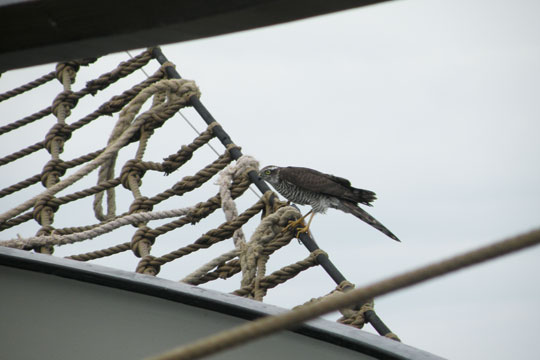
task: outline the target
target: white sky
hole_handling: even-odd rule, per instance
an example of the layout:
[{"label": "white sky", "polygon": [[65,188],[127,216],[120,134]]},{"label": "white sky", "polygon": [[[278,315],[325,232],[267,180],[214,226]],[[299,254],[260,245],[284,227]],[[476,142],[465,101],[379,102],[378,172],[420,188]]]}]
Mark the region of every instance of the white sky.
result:
[{"label": "white sky", "polygon": [[[350,179],[355,186],[376,191],[379,198],[370,212],[404,241],[400,245],[352,216],[335,211],[316,217],[311,228],[318,242],[349,280],[360,285],[539,226],[540,209],[540,148],[538,144],[540,105],[540,4],[536,1],[406,0],[386,3],[283,25],[162,47],[184,78],[195,80],[203,92],[202,101],[245,153],[256,157],[262,164],[307,166]],[[407,344],[453,359],[489,359],[530,358],[540,350],[536,335],[540,332],[538,247],[378,299],[375,309],[391,329]],[[312,269],[282,287],[270,291],[266,301],[288,308],[330,291],[334,284],[320,269]],[[148,150],[146,160],[159,161],[196,136],[179,116],[174,124],[156,132],[156,140]],[[56,81],[39,90],[31,101],[16,99],[0,106],[2,126],[49,105],[60,88]],[[105,145],[115,117],[96,121],[83,136],[75,133],[62,157],[67,160]],[[142,193],[152,196],[215,158],[211,151],[205,148],[190,165],[168,177],[147,173]],[[51,118],[2,138],[1,157],[42,139],[55,120]],[[2,168],[1,188],[40,172],[49,155],[43,152]],[[230,248],[229,243],[162,269],[160,276],[177,280],[203,261]],[[56,214],[55,227],[92,224],[90,199]],[[128,241],[134,229],[127,229],[91,243],[59,248],[55,254],[61,256]],[[0,91],[5,91],[54,69],[50,65],[5,73],[0,79]],[[193,227],[157,243],[152,252],[158,254],[178,248],[207,230]],[[92,77],[109,70],[128,56],[123,53],[99,61],[92,69],[82,69],[76,90]],[[270,261],[269,271],[308,256],[304,248],[294,242]],[[169,201],[161,209],[185,206],[212,196],[218,188],[210,182],[195,195]],[[127,253],[97,263],[133,270],[137,260]],[[37,186],[19,195],[0,200],[0,207],[6,210],[43,189]],[[107,96],[86,100],[69,118],[75,121],[105,100]],[[1,233],[1,239],[33,235],[39,227],[29,224]],[[219,212],[200,225],[211,226],[224,220]],[[239,202],[242,210],[256,200],[250,192]],[[200,130],[205,126],[190,110],[185,113]],[[209,287],[229,291],[236,286],[217,283]],[[127,205],[132,200],[127,193],[119,194]],[[139,71],[132,82],[141,81],[145,76]],[[93,177],[76,189],[96,183]],[[256,224],[246,226],[248,235]],[[124,158],[133,156],[134,147]]]}]

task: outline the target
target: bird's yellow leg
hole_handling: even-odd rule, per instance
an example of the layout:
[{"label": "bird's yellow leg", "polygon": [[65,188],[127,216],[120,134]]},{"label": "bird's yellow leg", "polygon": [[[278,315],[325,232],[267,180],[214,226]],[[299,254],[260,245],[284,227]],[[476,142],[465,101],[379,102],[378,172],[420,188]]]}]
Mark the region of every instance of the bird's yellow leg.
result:
[{"label": "bird's yellow leg", "polygon": [[302,233],[304,233],[308,231],[312,220],[315,214],[312,209],[311,210],[300,218],[294,221],[289,222],[289,223],[282,231],[284,232],[290,230],[295,229],[298,225],[303,224],[304,220],[307,216],[311,214],[311,216],[309,220],[307,225],[299,229],[296,233],[296,237],[297,237]]},{"label": "bird's yellow leg", "polygon": [[[312,213],[307,225],[307,226],[304,227],[299,229],[297,232],[296,237],[300,237],[298,236],[302,233],[308,232],[310,225],[315,214],[316,213]],[[309,213],[305,215],[307,216]]]},{"label": "bird's yellow leg", "polygon": [[310,211],[298,219],[294,221],[290,221],[287,226],[283,228],[282,232],[285,232],[289,230],[295,229],[298,225],[303,224],[304,219],[310,214],[311,214],[313,210]]}]

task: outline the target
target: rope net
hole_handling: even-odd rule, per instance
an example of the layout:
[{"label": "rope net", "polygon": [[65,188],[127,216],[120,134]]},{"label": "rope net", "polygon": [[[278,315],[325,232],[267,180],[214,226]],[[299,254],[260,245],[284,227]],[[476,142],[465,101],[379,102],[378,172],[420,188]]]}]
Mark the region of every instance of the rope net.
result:
[{"label": "rope net", "polygon": [[[0,94],[0,106],[10,106],[0,127],[4,154],[0,155],[0,167],[3,174],[0,202],[3,211],[0,215],[0,245],[59,256],[79,261],[92,261],[112,266],[119,261],[130,263],[136,272],[153,276],[163,274],[189,284],[200,285],[215,281],[230,281],[232,294],[262,300],[269,290],[318,265],[322,250],[316,250],[294,263],[281,265],[274,271],[266,270],[270,256],[291,242],[293,231],[281,231],[289,222],[300,217],[298,210],[278,200],[276,195],[268,191],[258,197],[246,193],[251,183],[249,173],[258,170],[259,164],[253,157],[243,155],[235,160],[232,152],[240,150],[235,144],[223,145],[215,139],[218,122],[212,122],[196,134],[188,130],[178,115],[179,111],[195,116],[191,103],[202,95],[194,81],[170,78],[166,69],[174,65],[168,62],[160,66],[153,59],[152,49],[148,49],[84,84],[76,80],[110,67],[109,59],[85,59],[56,64],[56,69],[26,84]],[[343,310],[340,322],[361,328],[366,321],[365,312],[373,312],[373,302],[369,301],[361,306]],[[33,93],[38,88],[57,94],[53,99],[35,98]],[[17,120],[6,121],[7,117],[26,113],[36,104],[44,106]],[[180,264],[187,255],[197,257],[197,266]],[[354,288],[351,284],[341,283],[333,292]],[[139,69],[153,67],[151,75],[145,77]],[[178,140],[172,143],[163,139],[172,132]],[[37,163],[42,164],[41,170],[36,170]],[[387,336],[397,339],[390,331]]]}]

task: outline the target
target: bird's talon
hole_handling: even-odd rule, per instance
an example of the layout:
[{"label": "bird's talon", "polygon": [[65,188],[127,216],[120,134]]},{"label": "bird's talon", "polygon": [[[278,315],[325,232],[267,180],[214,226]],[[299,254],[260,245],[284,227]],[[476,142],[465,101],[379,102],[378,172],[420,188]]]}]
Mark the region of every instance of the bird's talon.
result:
[{"label": "bird's talon", "polygon": [[306,226],[301,228],[296,232],[296,237],[299,238],[300,234],[308,232],[308,227]]},{"label": "bird's talon", "polygon": [[286,232],[290,230],[294,230],[297,226],[303,223],[303,218],[301,218],[297,220],[292,221],[294,220],[289,221],[288,225],[283,228],[282,232]]},{"label": "bird's talon", "polygon": [[[289,221],[288,225],[282,229],[282,232],[293,231],[295,231],[294,232],[296,236],[294,237],[299,238],[300,234],[308,232],[310,226],[306,226],[304,222],[304,217],[298,219],[293,221]],[[298,225],[303,225],[301,228],[297,229]]]}]

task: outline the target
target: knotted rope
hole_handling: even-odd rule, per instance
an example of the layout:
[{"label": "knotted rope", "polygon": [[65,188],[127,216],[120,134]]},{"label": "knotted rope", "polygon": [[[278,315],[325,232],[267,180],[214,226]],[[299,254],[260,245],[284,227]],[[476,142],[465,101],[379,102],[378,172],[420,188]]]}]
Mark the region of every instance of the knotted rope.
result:
[{"label": "knotted rope", "polygon": [[[64,180],[57,183],[38,195],[18,206],[0,215],[0,223],[4,222],[26,210],[35,204],[39,199],[51,196],[71,185],[82,178],[95,169],[115,157],[119,149],[125,145],[146,121],[154,121],[151,116],[156,116],[160,121],[165,116],[170,117],[179,109],[187,104],[191,96],[198,96],[200,94],[193,81],[179,79],[172,80],[163,80],[158,83],[152,85],[141,92],[133,101],[132,105],[121,114],[121,124],[129,123],[130,125],[124,128],[120,135],[115,138],[114,142],[110,143],[102,153],[89,163]],[[135,116],[145,101],[151,96],[160,91],[166,93],[168,98],[167,102],[147,112],[136,118]]]}]

